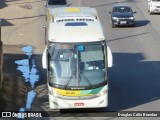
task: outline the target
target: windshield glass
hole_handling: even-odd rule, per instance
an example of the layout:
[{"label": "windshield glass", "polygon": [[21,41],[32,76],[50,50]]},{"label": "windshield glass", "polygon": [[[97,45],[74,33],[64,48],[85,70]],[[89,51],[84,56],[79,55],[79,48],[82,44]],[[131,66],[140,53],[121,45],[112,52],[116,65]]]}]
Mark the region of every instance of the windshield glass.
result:
[{"label": "windshield glass", "polygon": [[113,12],[132,12],[132,9],[130,7],[122,6],[123,7],[119,6],[118,7],[114,7]]},{"label": "windshield glass", "polygon": [[51,84],[60,85],[65,89],[69,87],[85,87],[92,87],[95,85],[102,83],[106,81],[106,64],[105,66],[106,60],[106,52],[106,46],[105,42],[94,42],[90,43],[73,44],[56,43],[52,43],[49,48],[49,52],[48,56],[49,60],[49,68],[48,73],[49,81]]},{"label": "windshield glass", "polygon": [[66,0],[49,0],[48,3],[50,5],[66,5],[66,3],[67,5]]}]

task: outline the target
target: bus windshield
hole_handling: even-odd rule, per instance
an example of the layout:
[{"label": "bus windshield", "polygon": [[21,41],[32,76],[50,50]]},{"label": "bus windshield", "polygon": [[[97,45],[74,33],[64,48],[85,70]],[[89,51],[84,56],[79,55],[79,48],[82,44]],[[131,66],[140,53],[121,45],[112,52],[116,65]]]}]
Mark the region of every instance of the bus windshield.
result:
[{"label": "bus windshield", "polygon": [[86,87],[98,87],[102,86],[102,84],[106,83],[107,79],[106,62],[107,64],[106,57],[106,46],[105,42],[91,42],[87,43],[51,43],[48,50],[49,51],[48,55],[49,63],[48,61],[49,66],[48,71],[49,84],[57,87],[60,86],[64,88],[65,89],[86,89]]}]

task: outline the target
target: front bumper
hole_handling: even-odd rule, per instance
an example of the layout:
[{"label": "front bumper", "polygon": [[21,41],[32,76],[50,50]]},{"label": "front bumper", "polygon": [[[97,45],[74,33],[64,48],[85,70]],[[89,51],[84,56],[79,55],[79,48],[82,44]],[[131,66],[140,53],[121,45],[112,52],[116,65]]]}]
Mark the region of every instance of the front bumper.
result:
[{"label": "front bumper", "polygon": [[112,24],[114,24],[116,26],[130,26],[135,25],[135,22],[133,18],[133,20],[129,19],[126,19],[122,20],[124,19],[120,19],[114,20],[112,18]]},{"label": "front bumper", "polygon": [[50,109],[66,109],[81,108],[100,108],[107,107],[108,105],[108,93],[107,93],[103,95],[95,98],[83,100],[84,99],[80,100],[75,100],[69,99],[71,100],[63,99],[50,95],[49,93],[49,103]]},{"label": "front bumper", "polygon": [[152,7],[150,10],[150,12],[155,13],[160,13],[160,7]]}]

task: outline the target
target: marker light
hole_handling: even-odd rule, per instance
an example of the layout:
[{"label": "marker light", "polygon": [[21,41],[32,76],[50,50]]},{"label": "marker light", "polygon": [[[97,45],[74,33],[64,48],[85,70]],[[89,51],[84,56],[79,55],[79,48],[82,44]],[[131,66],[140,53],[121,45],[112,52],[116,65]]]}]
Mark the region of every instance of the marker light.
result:
[{"label": "marker light", "polygon": [[67,7],[66,12],[80,12],[80,8],[68,8]]}]

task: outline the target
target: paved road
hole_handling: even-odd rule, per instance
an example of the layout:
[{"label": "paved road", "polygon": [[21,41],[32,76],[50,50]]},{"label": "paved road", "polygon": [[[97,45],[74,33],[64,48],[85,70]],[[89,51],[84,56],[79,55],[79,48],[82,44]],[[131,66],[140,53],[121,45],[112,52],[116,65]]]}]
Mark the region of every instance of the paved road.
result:
[{"label": "paved road", "polygon": [[[100,19],[103,25],[106,36],[106,40],[111,49],[113,53],[114,65],[112,69],[110,69],[110,78],[109,85],[110,83],[109,100],[109,106],[107,110],[110,111],[128,110],[131,111],[143,111],[147,110],[154,111],[160,111],[160,61],[160,55],[159,53],[160,49],[159,44],[160,46],[160,22],[159,24],[160,16],[158,15],[149,15],[147,11],[147,5],[146,1],[140,0],[139,1],[133,0],[70,0],[73,6],[86,6],[95,7],[98,11]],[[38,67],[39,72],[40,70],[40,80],[36,86],[35,90],[38,94],[32,106],[32,110],[40,110],[48,112],[48,100],[46,83],[45,76],[45,71],[41,67],[41,57],[44,46],[43,39],[44,35],[42,27],[44,22],[45,23],[43,15],[44,11],[44,7],[42,5],[44,2],[41,2],[30,0],[34,6],[32,11],[35,17],[32,18],[32,24],[26,23],[26,29],[31,29],[30,34],[36,38],[33,39],[27,39],[31,42],[24,41],[19,45],[30,45],[34,46],[34,54],[37,61]],[[136,19],[136,27],[125,27],[111,28],[110,21],[110,15],[108,12],[111,10],[112,6],[117,4],[125,4],[130,5],[137,14],[135,15]],[[61,113],[54,111],[50,114],[53,116],[61,116],[59,117],[68,116],[72,116],[71,118],[67,117],[62,119],[101,119],[96,117],[89,117],[100,113],[84,113],[76,114],[71,111],[73,113]],[[103,119],[112,119],[121,120],[128,119],[130,118],[100,118]],[[14,50],[9,48],[8,47],[8,51],[12,52]],[[5,44],[13,43],[13,41],[11,40]],[[144,120],[149,118],[138,118]],[[22,37],[24,35],[18,34]],[[20,40],[16,43],[19,44]],[[57,117],[56,120],[61,118]],[[20,51],[19,49],[15,52]],[[54,119],[50,117],[49,119]]]},{"label": "paved road", "polygon": [[136,18],[136,28],[124,28],[122,27],[114,29],[110,27],[109,20],[110,16],[107,12],[111,10],[111,6],[118,1],[112,0],[114,1],[106,2],[99,4],[96,0],[94,4],[89,3],[89,0],[85,2],[87,6],[92,6],[96,7],[99,13],[100,17],[105,29],[108,43],[109,47],[110,46],[113,53],[114,65],[110,72],[110,85],[109,110],[141,110],[139,111],[148,110],[160,110],[160,106],[158,105],[160,96],[160,64],[159,59],[160,61],[160,55],[158,51],[160,50],[159,43],[160,45],[160,32],[157,30],[160,28],[160,24],[158,22],[160,16],[156,15],[150,16],[147,12],[147,5],[146,1],[138,1],[136,2],[128,0],[129,1],[120,1],[133,7],[133,11],[137,11]]},{"label": "paved road", "polygon": [[[160,40],[160,30],[159,32],[160,26],[159,22],[160,16],[158,15],[149,15],[147,11],[147,5],[146,1],[121,0],[111,0],[113,1],[105,0],[99,0],[101,1],[93,0],[81,0],[77,1],[77,3],[73,0],[71,5],[86,6],[94,7],[97,9],[107,37],[107,42],[113,52],[114,64],[113,68],[110,71],[110,85],[109,104],[108,111],[130,110],[131,111],[143,111],[147,110],[152,111],[160,111],[160,73],[160,55],[158,51],[160,51],[160,46],[159,48]],[[136,27],[132,28],[133,27],[125,27],[111,28],[110,21],[110,15],[108,12],[111,10],[112,6],[117,4],[125,4],[130,5],[137,14],[135,15],[136,19]],[[82,114],[79,116],[86,116],[89,114]],[[125,119],[123,118],[115,118],[118,119]],[[146,117],[141,119],[147,119]]]}]

